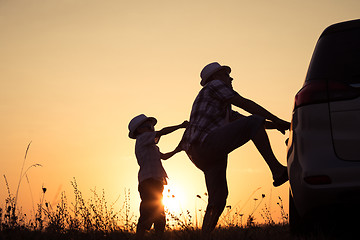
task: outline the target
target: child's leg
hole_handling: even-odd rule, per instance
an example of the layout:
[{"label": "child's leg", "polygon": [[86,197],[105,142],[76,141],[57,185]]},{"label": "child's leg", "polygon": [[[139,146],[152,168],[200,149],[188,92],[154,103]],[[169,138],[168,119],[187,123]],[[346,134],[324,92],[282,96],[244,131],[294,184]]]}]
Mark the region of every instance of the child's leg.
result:
[{"label": "child's leg", "polygon": [[152,198],[151,184],[151,180],[147,179],[139,184],[138,190],[139,190],[141,200],[140,207],[140,215],[137,226],[136,233],[136,240],[143,239],[144,236],[146,231],[150,229],[153,222]]},{"label": "child's leg", "polygon": [[164,208],[164,206],[162,202],[163,196],[162,192],[163,192],[164,187],[162,183],[157,185],[155,189],[155,193],[157,197],[156,202],[156,216],[154,222],[154,226],[156,234],[159,237],[157,238],[161,238],[164,232],[166,223],[166,218]]},{"label": "child's leg", "polygon": [[144,239],[145,231],[146,231],[145,228],[141,227],[140,226],[138,223],[135,236],[135,240],[140,240]]},{"label": "child's leg", "polygon": [[143,239],[144,236],[146,231],[149,230],[152,224],[151,220],[150,219],[150,213],[148,209],[149,205],[148,201],[144,200],[142,200],[140,204],[140,215],[137,226],[136,231],[136,235],[135,239],[138,240]]},{"label": "child's leg", "polygon": [[166,218],[164,210],[164,208],[162,205],[162,210],[157,217],[154,222],[154,224],[155,232],[160,240],[164,232],[166,224]]}]

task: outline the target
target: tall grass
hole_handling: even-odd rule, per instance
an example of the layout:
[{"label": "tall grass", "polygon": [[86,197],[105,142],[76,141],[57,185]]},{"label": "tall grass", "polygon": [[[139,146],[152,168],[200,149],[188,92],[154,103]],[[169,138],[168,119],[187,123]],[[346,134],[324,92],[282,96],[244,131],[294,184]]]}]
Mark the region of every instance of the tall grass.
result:
[{"label": "tall grass", "polygon": [[[138,218],[131,210],[130,202],[131,194],[129,189],[125,189],[122,200],[118,197],[114,202],[109,203],[106,199],[106,195],[104,190],[99,191],[95,188],[91,190],[90,199],[85,199],[75,178],[70,182],[74,193],[74,199],[69,200],[66,193],[62,192],[58,203],[54,206],[46,200],[47,188],[42,185],[40,202],[33,206],[34,214],[29,216],[22,212],[22,208],[17,203],[21,183],[25,178],[30,188],[30,184],[27,174],[30,169],[42,165],[34,164],[26,168],[26,161],[31,141],[27,147],[24,158],[17,187],[14,195],[11,190],[5,175],[4,180],[6,185],[7,195],[4,202],[0,204],[0,239],[47,239],[51,238],[66,239],[131,239],[134,235]],[[278,204],[282,218],[280,222],[275,222],[267,206],[263,204],[265,193],[255,198],[256,189],[245,202],[243,206],[227,206],[219,221],[218,226],[213,234],[214,239],[265,239],[258,236],[279,234],[279,237],[270,239],[288,239],[288,217],[280,197]],[[177,214],[166,208],[167,224],[164,239],[199,239],[202,220],[206,209],[195,209],[194,215],[189,209]],[[259,212],[266,224],[257,224],[254,214]],[[194,200],[199,199],[207,204],[207,194],[200,195],[194,196]],[[248,213],[244,211],[245,206],[252,202],[253,206]],[[119,209],[114,208],[119,201],[123,202]],[[148,239],[154,239],[150,232]]]},{"label": "tall grass", "polygon": [[[42,187],[42,196],[38,205],[34,219],[21,212],[21,208],[17,208],[15,214],[13,214],[14,199],[8,187],[9,194],[5,201],[5,207],[0,209],[0,234],[11,232],[15,234],[31,233],[35,233],[42,236],[61,236],[65,237],[76,236],[76,239],[87,239],[86,236],[98,236],[91,239],[107,239],[115,236],[119,239],[128,239],[133,237],[136,228],[137,218],[134,213],[130,213],[130,190],[126,189],[123,198],[123,203],[120,209],[115,209],[114,205],[119,201],[119,197],[114,203],[107,203],[105,191],[90,190],[92,194],[89,199],[84,199],[83,195],[75,178],[71,182],[74,193],[74,200],[70,202],[65,192],[61,193],[60,200],[54,207],[46,199],[47,188]],[[256,204],[249,214],[245,222],[243,218],[246,214],[239,213],[239,209],[232,211],[231,206],[227,206],[219,222],[218,227],[213,233],[214,239],[236,239],[247,239],[248,236],[254,239],[263,239],[254,237],[263,234],[270,234],[281,233],[282,238],[276,239],[288,239],[283,237],[288,236],[287,221],[285,218],[282,223],[269,222],[265,225],[257,224],[254,219],[253,215],[261,206],[262,199],[258,200],[253,200]],[[196,223],[192,214],[189,210],[178,214],[166,209],[167,223],[165,235],[165,239],[198,239],[200,235],[199,225],[201,225],[203,215],[199,216]],[[147,239],[153,239],[151,233]],[[205,210],[199,209],[202,213]]]}]

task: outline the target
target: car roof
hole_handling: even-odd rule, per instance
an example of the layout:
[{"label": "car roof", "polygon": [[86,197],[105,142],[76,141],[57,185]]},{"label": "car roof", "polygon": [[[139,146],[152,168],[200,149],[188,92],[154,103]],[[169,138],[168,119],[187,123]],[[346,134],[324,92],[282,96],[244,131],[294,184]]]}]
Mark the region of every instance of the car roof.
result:
[{"label": "car roof", "polygon": [[352,30],[350,29],[360,28],[360,19],[355,19],[357,20],[354,20],[343,22],[338,23],[331,25],[324,30],[320,37],[321,38],[327,35],[338,32]]}]

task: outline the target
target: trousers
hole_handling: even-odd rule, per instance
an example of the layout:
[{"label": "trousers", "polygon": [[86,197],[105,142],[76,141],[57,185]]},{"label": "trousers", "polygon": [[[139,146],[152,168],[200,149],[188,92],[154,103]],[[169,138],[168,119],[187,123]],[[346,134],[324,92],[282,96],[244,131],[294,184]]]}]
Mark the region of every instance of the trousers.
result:
[{"label": "trousers", "polygon": [[204,217],[203,230],[212,231],[215,227],[219,218],[225,207],[228,194],[228,188],[226,175],[228,156],[229,153],[248,142],[258,131],[260,127],[263,127],[265,119],[262,117],[256,115],[252,115],[234,121],[216,129],[209,134],[205,139],[203,143],[193,143],[188,150],[187,153],[192,162],[204,173],[206,185],[208,193],[208,203],[206,213]]}]

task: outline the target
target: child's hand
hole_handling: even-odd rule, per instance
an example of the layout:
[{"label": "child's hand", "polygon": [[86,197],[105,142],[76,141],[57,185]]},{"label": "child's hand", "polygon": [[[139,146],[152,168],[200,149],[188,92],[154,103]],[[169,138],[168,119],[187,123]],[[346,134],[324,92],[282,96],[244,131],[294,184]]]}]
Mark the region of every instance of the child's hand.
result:
[{"label": "child's hand", "polygon": [[161,158],[162,160],[166,160],[173,156],[174,154],[171,152],[167,153],[164,153],[166,154],[161,153]]},{"label": "child's hand", "polygon": [[171,152],[165,153],[161,153],[161,158],[162,160],[166,160],[170,158],[177,153],[183,151],[182,145],[180,144]]},{"label": "child's hand", "polygon": [[180,125],[182,128],[186,128],[189,124],[190,123],[186,120]]},{"label": "child's hand", "polygon": [[278,128],[276,129],[279,131],[284,135],[285,135],[285,130]]},{"label": "child's hand", "polygon": [[183,151],[183,149],[181,143],[175,148],[174,152],[178,153],[179,152]]},{"label": "child's hand", "polygon": [[290,123],[286,121],[279,119],[279,121],[275,122],[276,126],[275,124],[277,130],[281,132],[283,134],[285,134],[286,129],[287,130],[289,130],[290,126]]}]

